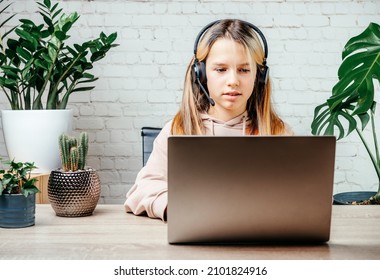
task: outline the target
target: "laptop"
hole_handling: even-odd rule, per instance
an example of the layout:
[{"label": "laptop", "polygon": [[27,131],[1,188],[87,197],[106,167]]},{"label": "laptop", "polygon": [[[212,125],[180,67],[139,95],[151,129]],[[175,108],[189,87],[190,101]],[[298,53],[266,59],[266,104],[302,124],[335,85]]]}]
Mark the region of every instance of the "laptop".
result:
[{"label": "laptop", "polygon": [[168,140],[168,205],[167,222],[169,243],[232,243],[290,242],[302,243],[327,242],[330,237],[330,231],[334,173],[336,138],[332,136],[229,136],[225,137],[213,136],[171,136]]}]

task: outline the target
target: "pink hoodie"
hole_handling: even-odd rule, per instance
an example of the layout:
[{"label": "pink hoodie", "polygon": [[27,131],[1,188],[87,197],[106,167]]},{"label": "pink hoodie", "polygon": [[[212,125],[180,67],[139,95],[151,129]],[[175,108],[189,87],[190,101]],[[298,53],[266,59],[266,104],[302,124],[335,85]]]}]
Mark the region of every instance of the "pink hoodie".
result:
[{"label": "pink hoodie", "polygon": [[[127,212],[132,212],[136,215],[146,214],[152,218],[159,218],[164,220],[164,213],[167,206],[167,140],[171,133],[171,121],[165,125],[160,133],[155,140],[153,146],[153,150],[146,164],[138,174],[135,183],[127,193],[124,205]],[[201,115],[206,130],[205,135],[226,136],[234,136],[245,135],[246,126],[249,124],[246,111],[244,113],[229,121],[225,122],[214,118],[206,114]],[[286,134],[292,134],[290,130],[287,130]]]}]

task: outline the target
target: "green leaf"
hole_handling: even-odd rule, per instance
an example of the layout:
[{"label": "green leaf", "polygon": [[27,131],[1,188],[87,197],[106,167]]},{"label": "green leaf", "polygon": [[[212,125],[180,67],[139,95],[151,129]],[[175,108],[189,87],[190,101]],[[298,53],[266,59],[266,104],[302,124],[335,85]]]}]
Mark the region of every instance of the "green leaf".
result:
[{"label": "green leaf", "polygon": [[91,56],[90,60],[93,62],[100,60],[105,57],[105,53],[101,51],[100,51],[93,53]]},{"label": "green leaf", "polygon": [[[327,103],[317,106],[314,113],[314,117],[313,121],[311,125],[313,135],[336,135],[335,130],[336,128],[338,132],[338,140],[348,135],[355,130],[357,123],[353,116],[349,114],[344,110],[340,110],[332,112]],[[349,126],[347,132],[345,131],[344,126],[341,121],[342,118]]]},{"label": "green leaf", "polygon": [[57,2],[55,5],[54,3],[54,5],[50,10],[51,13],[53,13],[56,8],[57,8],[58,4]]},{"label": "green leaf", "polygon": [[84,51],[84,49],[82,48],[83,47],[78,44],[74,44],[75,49],[80,53]]},{"label": "green leaf", "polygon": [[10,90],[15,90],[16,84],[14,80],[10,80],[3,77],[0,77],[0,86],[7,88]]},{"label": "green leaf", "polygon": [[14,32],[22,38],[28,41],[33,44],[34,48],[36,49],[38,45],[38,43],[35,38],[28,33],[28,32],[21,29],[16,28],[18,29],[14,30],[16,31]]},{"label": "green leaf", "polygon": [[[6,32],[1,36],[1,38],[0,43],[2,39],[3,41],[4,39],[8,34],[9,34],[13,32],[13,30],[14,30],[18,27],[16,26],[12,28]],[[0,45],[2,46],[1,43]]]},{"label": "green leaf", "polygon": [[[9,78],[16,80],[18,79],[18,76],[17,72],[13,71],[9,69],[3,69],[4,74]],[[12,83],[12,85],[16,85],[16,83]]]},{"label": "green leaf", "polygon": [[20,44],[19,42],[15,40],[10,38],[9,40],[8,38],[7,45],[10,50],[16,50],[16,49]]},{"label": "green leaf", "polygon": [[52,17],[54,19],[55,18],[61,13],[62,9],[60,9],[54,13]]},{"label": "green leaf", "polygon": [[55,61],[57,56],[57,52],[55,48],[51,45],[53,44],[49,44],[48,47],[48,54],[51,60],[51,61]]},{"label": "green leaf", "polygon": [[90,87],[84,87],[76,88],[73,90],[72,91],[72,92],[83,91],[87,91],[91,90],[95,88],[96,87],[92,86]]},{"label": "green leaf", "polygon": [[84,73],[83,76],[83,78],[92,79],[94,79],[94,75],[89,73]]},{"label": "green leaf", "polygon": [[51,1],[49,0],[44,0],[43,3],[44,3],[46,7],[50,9],[51,5]]},{"label": "green leaf", "polygon": [[42,16],[45,23],[49,26],[53,26],[53,24],[50,18],[47,16],[41,13],[40,13]]},{"label": "green leaf", "polygon": [[117,38],[117,34],[116,32],[111,34],[107,37],[107,42],[108,44],[112,44]]},{"label": "green leaf", "polygon": [[364,114],[359,114],[358,116],[362,124],[361,130],[364,130],[370,120],[370,117],[368,113],[362,113]]},{"label": "green leaf", "polygon": [[51,34],[48,28],[47,30],[43,30],[41,33],[41,38],[46,38],[50,36]]},{"label": "green leaf", "polygon": [[75,51],[75,50],[68,46],[66,46],[66,48],[74,58],[75,57],[78,55],[78,52]]},{"label": "green leaf", "polygon": [[24,68],[21,72],[22,77],[25,81],[27,78],[27,77],[30,73],[30,68],[32,67],[34,60],[30,60],[25,66]]},{"label": "green leaf", "polygon": [[16,52],[23,58],[27,61],[30,61],[28,60],[32,59],[32,55],[27,51],[20,47],[17,47]]},{"label": "green leaf", "polygon": [[357,95],[357,98],[353,99],[352,102],[355,106],[353,114],[360,114],[366,112],[371,108],[374,98],[374,90],[373,79],[379,80],[380,72],[380,25],[373,23],[371,23],[364,32],[357,36],[350,39],[345,46],[342,55],[343,59],[344,59],[338,71],[339,82],[333,87],[334,102],[331,102],[333,109],[350,96]]},{"label": "green leaf", "polygon": [[64,41],[66,38],[66,36],[64,32],[58,30],[58,32],[57,30],[54,34],[60,41]]},{"label": "green leaf", "polygon": [[23,41],[21,44],[21,48],[22,46],[23,48],[28,50],[30,53],[34,53],[36,51],[35,44],[34,46],[31,42],[27,41]]},{"label": "green leaf", "polygon": [[72,22],[69,22],[65,23],[62,27],[62,31],[65,33],[67,33],[71,28],[73,24]]},{"label": "green leaf", "polygon": [[[17,14],[13,14],[15,15],[12,15],[9,17],[4,21],[0,24],[0,28],[1,28],[9,21]],[[9,3],[8,7],[10,5]]]},{"label": "green leaf", "polygon": [[42,53],[41,56],[47,63],[52,64],[52,61],[49,55],[45,53]]},{"label": "green leaf", "polygon": [[79,84],[84,83],[88,83],[93,82],[99,79],[100,78],[92,78],[94,79],[81,80],[77,83]]},{"label": "green leaf", "polygon": [[48,66],[39,59],[36,59],[34,62],[34,63],[36,66],[45,70],[48,70]]},{"label": "green leaf", "polygon": [[54,26],[49,26],[48,29],[48,31],[50,35],[54,33]]}]

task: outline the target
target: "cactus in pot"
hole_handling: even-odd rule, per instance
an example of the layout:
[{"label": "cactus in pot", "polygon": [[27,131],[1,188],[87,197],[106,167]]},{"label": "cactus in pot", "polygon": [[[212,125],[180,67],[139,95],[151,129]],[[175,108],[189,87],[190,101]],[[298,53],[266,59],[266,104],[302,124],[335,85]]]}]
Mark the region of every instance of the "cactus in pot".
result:
[{"label": "cactus in pot", "polygon": [[52,171],[49,177],[48,188],[48,197],[53,208],[58,216],[69,217],[76,217],[87,216],[92,214],[96,206],[100,196],[100,180],[95,170],[86,167],[86,159],[88,152],[88,133],[82,132],[79,137],[79,139],[62,133],[58,138],[62,167],[61,169]]},{"label": "cactus in pot", "polygon": [[60,135],[59,139],[59,143],[60,155],[62,164],[62,168],[64,172],[70,171],[85,170],[86,159],[88,151],[88,135],[86,132],[82,132],[79,137],[79,141],[75,138],[64,134]]}]

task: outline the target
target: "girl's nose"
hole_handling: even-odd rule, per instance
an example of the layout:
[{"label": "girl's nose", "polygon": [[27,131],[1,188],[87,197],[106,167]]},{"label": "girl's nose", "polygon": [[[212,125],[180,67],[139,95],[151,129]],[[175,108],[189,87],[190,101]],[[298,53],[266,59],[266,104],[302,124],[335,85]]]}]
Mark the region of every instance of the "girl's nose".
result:
[{"label": "girl's nose", "polygon": [[229,73],[227,82],[228,86],[238,86],[239,84],[238,73],[235,71],[230,71]]}]

